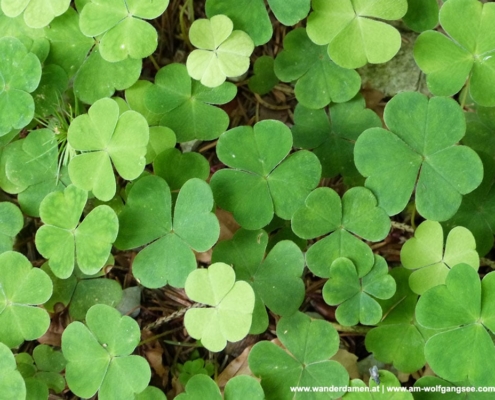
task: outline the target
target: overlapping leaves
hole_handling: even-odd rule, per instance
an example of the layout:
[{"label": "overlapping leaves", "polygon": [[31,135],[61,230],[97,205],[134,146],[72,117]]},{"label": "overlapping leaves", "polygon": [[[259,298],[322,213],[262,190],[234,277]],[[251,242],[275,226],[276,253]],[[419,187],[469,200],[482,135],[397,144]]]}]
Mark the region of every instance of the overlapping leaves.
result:
[{"label": "overlapping leaves", "polygon": [[354,164],[354,143],[361,133],[369,128],[382,126],[379,117],[372,110],[365,108],[365,101],[360,95],[345,103],[329,105],[328,110],[322,109],[314,110],[306,107],[300,103],[296,107],[294,113],[294,124],[292,131],[294,142],[294,146],[312,150],[318,157],[322,165],[322,176],[327,177],[333,177],[339,174],[345,177],[355,177],[358,173]]},{"label": "overlapping leaves", "polygon": [[350,259],[343,257],[337,258],[332,264],[330,268],[329,279],[323,288],[322,293],[325,302],[330,305],[338,305],[335,316],[340,324],[347,326],[352,326],[360,323],[364,325],[374,325],[378,323],[382,316],[382,310],[378,302],[373,298],[386,299],[392,297],[395,292],[396,286],[394,279],[388,273],[388,267],[386,261],[382,257],[375,255],[375,262],[372,270],[361,278],[358,277],[358,272],[354,264]]},{"label": "overlapping leaves", "polygon": [[149,129],[146,119],[140,114],[131,110],[125,112],[120,115],[117,102],[106,98],[98,101],[90,107],[89,112],[74,119],[69,128],[68,141],[72,148],[82,153],[71,159],[69,166],[69,172],[72,182],[77,186],[87,191],[92,191],[96,198],[108,202],[116,193],[116,184],[112,164],[122,178],[129,180],[135,179],[143,172],[145,165],[145,158],[149,136]]},{"label": "overlapping leaves", "polygon": [[450,96],[460,91],[468,79],[469,81],[469,91],[474,101],[483,106],[495,106],[495,90],[492,84],[495,78],[495,36],[493,32],[493,21],[495,17],[495,4],[489,3],[485,4],[477,0],[454,0],[445,3],[441,8],[439,18],[443,29],[448,36],[436,31],[428,31],[421,34],[415,43],[414,56],[418,65],[427,76],[428,87],[433,94],[441,96]]},{"label": "overlapping leaves", "polygon": [[13,37],[4,37],[0,39],[0,54],[2,54],[0,62],[0,136],[7,134],[13,129],[21,129],[31,122],[34,115],[34,101],[30,94],[37,88],[41,78],[41,65],[39,60],[34,54],[29,52],[23,44],[17,39]]},{"label": "overlapping leaves", "polygon": [[476,272],[479,266],[479,256],[476,250],[476,243],[472,234],[469,230],[461,226],[456,227],[451,230],[448,235],[444,246],[444,239],[442,227],[438,222],[430,221],[425,221],[417,227],[414,237],[408,240],[403,246],[401,250],[401,261],[404,267],[408,269],[414,270],[409,279],[409,283],[412,290],[416,293],[421,294],[431,287],[444,283],[445,279],[451,268],[458,264],[462,263],[470,265]]},{"label": "overlapping leaves", "polygon": [[321,45],[328,44],[328,54],[335,63],[345,68],[356,68],[364,66],[367,62],[374,63],[383,63],[388,61],[399,51],[401,43],[401,35],[396,29],[380,20],[392,20],[399,19],[407,12],[407,0],[398,0],[391,3],[386,0],[373,1],[359,0],[314,0],[312,4],[313,10],[308,19],[307,27],[309,36],[314,43]]},{"label": "overlapping leaves", "polygon": [[225,111],[211,105],[228,103],[236,96],[237,88],[231,83],[225,83],[215,88],[208,88],[189,77],[186,67],[181,64],[171,64],[160,69],[155,77],[155,84],[149,88],[145,96],[145,105],[151,111],[157,114],[163,114],[160,124],[171,128],[177,136],[177,142],[186,142],[194,139],[207,140],[215,139],[226,130],[229,124],[229,118]]},{"label": "overlapping leaves", "polygon": [[100,36],[100,49],[103,59],[110,62],[122,61],[128,57],[138,59],[146,57],[153,53],[157,46],[157,33],[153,26],[144,20],[156,18],[162,14],[168,6],[169,0],[161,0],[144,2],[137,0],[113,0],[109,1],[91,0],[81,10],[80,25],[81,30],[86,36],[93,37]]},{"label": "overlapping leaves", "polygon": [[23,13],[23,15],[26,25],[32,28],[41,28],[47,26],[54,18],[63,14],[70,7],[70,0],[2,0],[1,4],[2,10],[8,17],[14,18]]},{"label": "overlapping leaves", "polygon": [[304,28],[298,28],[288,34],[284,39],[284,50],[277,55],[274,67],[275,73],[279,79],[285,82],[297,81],[294,89],[296,97],[303,106],[314,109],[318,109],[326,106],[331,102],[341,103],[352,99],[359,90],[361,83],[360,77],[356,71],[346,69],[335,64],[327,55],[325,47],[314,44],[309,38]]},{"label": "overlapping leaves", "polygon": [[87,192],[71,184],[62,192],[53,192],[46,196],[40,205],[40,215],[44,225],[38,229],[35,240],[37,249],[45,258],[49,259],[50,268],[57,277],[64,279],[68,278],[72,273],[76,264],[82,272],[90,275],[96,273],[105,265],[118,232],[118,220],[114,211],[108,206],[102,205],[95,208],[79,223],[83,211],[87,200]]},{"label": "overlapping leaves", "polygon": [[495,309],[495,273],[486,274],[481,283],[477,273],[472,267],[466,264],[458,264],[451,269],[446,278],[445,284],[434,287],[425,292],[419,299],[416,311],[418,323],[432,329],[442,330],[427,341],[425,348],[426,360],[434,372],[440,377],[452,382],[469,381],[472,385],[481,386],[492,386],[495,381],[495,347],[487,329],[493,333],[495,329],[494,313]]},{"label": "overlapping leaves", "polygon": [[139,343],[140,337],[140,330],[138,324],[130,317],[121,315],[118,311],[111,307],[104,305],[95,305],[88,312],[86,316],[86,325],[80,322],[72,322],[64,331],[62,338],[62,351],[67,360],[66,375],[67,384],[73,393],[84,398],[90,398],[98,392],[98,397],[103,400],[131,398],[136,394],[142,392],[148,385],[151,374],[149,365],[144,358],[131,354]]},{"label": "overlapping leaves", "polygon": [[[220,137],[217,147],[217,154],[220,160],[230,168],[217,171],[210,180],[216,203],[222,208],[233,213],[237,222],[246,229],[259,229],[265,226],[272,220],[274,213],[281,218],[290,219],[295,212],[303,203],[310,191],[315,188],[319,181],[321,173],[321,167],[316,156],[306,150],[299,151],[287,157],[292,147],[292,136],[289,129],[281,122],[273,120],[266,120],[257,123],[254,127],[243,126],[229,130]],[[258,193],[254,198],[253,192]]]},{"label": "overlapping leaves", "polygon": [[48,275],[38,268],[34,268],[24,255],[11,251],[0,254],[0,341],[10,347],[17,347],[25,340],[33,340],[42,336],[48,329],[50,322],[50,318],[46,310],[35,306],[45,303],[50,297],[52,293],[52,284]]},{"label": "overlapping leaves", "polygon": [[372,352],[376,359],[385,363],[393,364],[401,372],[414,372],[423,367],[425,363],[424,351],[425,339],[424,329],[415,322],[415,311],[418,295],[412,292],[409,286],[409,277],[412,271],[402,268],[394,268],[389,272],[396,282],[397,290],[393,297],[387,300],[379,300],[385,318],[380,322],[378,326],[366,334],[365,344],[368,351]]},{"label": "overlapping leaves", "polygon": [[347,191],[341,200],[337,193],[331,188],[318,188],[308,195],[303,206],[297,210],[292,219],[292,228],[295,234],[306,239],[315,238],[333,232],[313,245],[307,252],[307,265],[316,276],[330,277],[330,267],[335,259],[342,257],[347,257],[356,265],[358,277],[363,277],[372,269],[374,262],[373,254],[370,248],[351,233],[355,234],[367,240],[376,241],[382,240],[387,235],[390,228],[390,221],[384,210],[377,206],[377,201],[372,192],[364,187],[356,187]]},{"label": "overlapping leaves", "polygon": [[268,235],[264,230],[249,231],[240,228],[231,240],[221,242],[213,249],[212,262],[222,261],[234,267],[237,279],[246,281],[253,287],[256,301],[250,333],[254,334],[264,332],[268,325],[268,316],[265,305],[276,314],[284,316],[293,314],[303,302],[305,293],[304,284],[301,278],[304,267],[304,258],[301,251],[295,243],[285,240],[278,242],[264,258],[268,242]]},{"label": "overlapping leaves", "polygon": [[206,269],[198,269],[191,272],[187,278],[185,285],[186,294],[191,300],[211,306],[207,308],[194,308],[187,310],[184,319],[184,325],[191,337],[201,340],[202,345],[211,351],[217,352],[223,350],[228,342],[236,342],[244,338],[248,333],[251,325],[255,299],[254,291],[246,281],[236,281],[236,275],[232,267],[224,263],[219,262],[211,265]]},{"label": "overlapping leaves", "polygon": [[[265,341],[258,342],[252,349],[249,355],[249,367],[256,376],[261,378],[261,384],[267,400],[304,399],[304,393],[292,393],[289,387],[300,386],[325,386],[346,387],[348,382],[348,373],[342,365],[335,361],[328,360],[338,351],[339,339],[337,332],[328,322],[320,320],[312,320],[304,314],[298,312],[292,316],[281,318],[277,325],[277,336],[288,352],[273,343]],[[329,399],[337,398],[343,395],[343,391],[337,392],[324,393]]]},{"label": "overlapping leaves", "polygon": [[365,185],[373,191],[377,197],[380,205],[390,215],[397,214],[405,208],[414,189],[417,210],[424,218],[440,221],[446,220],[455,214],[461,203],[463,195],[471,192],[481,183],[483,175],[482,163],[477,154],[469,147],[455,145],[465,134],[465,120],[461,108],[454,100],[441,97],[434,97],[429,100],[424,95],[413,92],[405,92],[397,95],[387,103],[384,114],[384,119],[390,131],[379,128],[368,129],[357,139],[354,150],[356,167],[363,176],[367,177]]},{"label": "overlapping leaves", "polygon": [[9,202],[0,202],[0,253],[12,250],[15,240],[15,238],[22,228],[24,224],[23,216],[18,207]]},{"label": "overlapping leaves", "polygon": [[197,266],[193,249],[200,252],[207,251],[215,244],[219,236],[219,222],[211,211],[213,207],[213,196],[207,183],[197,178],[191,179],[182,186],[176,201],[172,219],[172,202],[169,186],[162,178],[155,176],[144,176],[134,183],[128,193],[126,206],[119,215],[120,231],[115,245],[120,249],[125,250],[147,245],[136,257],[133,264],[133,274],[145,287],[156,288],[169,284],[176,287],[183,287],[187,277]]}]

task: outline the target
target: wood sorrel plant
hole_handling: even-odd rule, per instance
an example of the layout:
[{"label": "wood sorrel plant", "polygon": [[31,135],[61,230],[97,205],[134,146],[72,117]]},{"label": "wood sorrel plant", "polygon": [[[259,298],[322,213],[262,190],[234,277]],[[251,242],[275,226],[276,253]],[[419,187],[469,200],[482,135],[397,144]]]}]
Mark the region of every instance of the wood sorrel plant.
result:
[{"label": "wood sorrel plant", "polygon": [[[0,0],[0,399],[97,398],[102,400],[129,399],[230,399],[391,399],[384,387],[398,387],[405,373],[418,392],[395,393],[398,399],[436,399],[436,394],[418,389],[433,386],[452,391],[465,387],[495,387],[495,272],[491,272],[495,226],[495,2],[473,0],[389,0],[172,0]],[[378,82],[398,79],[399,85],[391,92]],[[479,393],[467,393],[465,399],[491,399]],[[408,86],[397,78],[421,77]]]}]

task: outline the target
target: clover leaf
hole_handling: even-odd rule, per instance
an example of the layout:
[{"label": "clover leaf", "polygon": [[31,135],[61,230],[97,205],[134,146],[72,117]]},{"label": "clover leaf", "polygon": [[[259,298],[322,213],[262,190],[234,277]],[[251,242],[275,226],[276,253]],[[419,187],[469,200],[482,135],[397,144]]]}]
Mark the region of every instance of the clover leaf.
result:
[{"label": "clover leaf", "polygon": [[424,328],[418,327],[415,318],[415,311],[418,295],[412,292],[409,286],[409,278],[411,271],[404,268],[394,268],[389,272],[396,282],[397,289],[393,297],[387,300],[378,300],[385,316],[377,327],[368,332],[365,338],[366,349],[372,353],[376,359],[385,363],[394,365],[401,372],[411,373],[420,369],[425,365],[424,349],[425,341]]},{"label": "clover leaf", "polygon": [[32,28],[42,28],[48,25],[54,18],[63,14],[70,7],[70,0],[2,0],[1,4],[2,10],[8,17],[14,18],[23,13],[25,24]]},{"label": "clover leaf", "polygon": [[442,227],[438,222],[430,221],[423,221],[418,227],[413,238],[409,239],[403,246],[401,250],[401,261],[404,267],[415,271],[410,275],[409,282],[411,288],[415,293],[422,294],[428,289],[437,285],[444,283],[446,277],[450,269],[454,266],[461,263],[469,265],[476,271],[479,266],[479,256],[476,250],[476,243],[472,234],[469,230],[461,226],[456,227],[449,232],[444,247],[444,237]]},{"label": "clover leaf", "polygon": [[4,344],[0,342],[0,392],[5,399],[22,399],[26,398],[26,389],[23,377],[17,369],[16,361],[10,349]]},{"label": "clover leaf", "polygon": [[[246,229],[259,229],[265,226],[272,220],[274,213],[281,218],[290,219],[296,210],[300,207],[311,190],[315,188],[320,179],[321,167],[316,156],[306,150],[299,151],[287,157],[292,147],[292,136],[289,129],[280,121],[266,120],[257,123],[254,127],[243,126],[232,129],[222,134],[217,145],[217,153],[219,160],[233,169],[223,169],[215,173],[210,182],[217,204],[222,208],[233,213],[237,222]],[[258,196],[252,196],[254,190]]]},{"label": "clover leaf", "polygon": [[169,186],[172,191],[180,189],[189,179],[196,178],[201,179],[206,181],[210,174],[210,167],[208,161],[201,154],[192,152],[182,153],[177,149],[172,148],[164,151],[158,155],[153,163],[153,168],[156,175],[161,177],[166,180]]},{"label": "clover leaf", "polygon": [[54,180],[58,167],[58,145],[54,133],[48,129],[39,129],[31,132],[26,138],[13,143],[5,149],[5,173],[8,179],[23,191],[29,187],[43,182],[49,180]]},{"label": "clover leaf", "polygon": [[249,58],[254,48],[254,44],[248,34],[240,30],[233,30],[233,23],[226,15],[217,15],[209,19],[198,19],[192,23],[189,33],[190,42],[198,49],[192,51],[188,57],[186,65],[189,75],[193,78],[200,81],[204,85],[208,87],[216,87],[220,85],[225,81],[226,77],[232,78],[237,77],[243,74],[248,70],[250,62]]},{"label": "clover leaf", "polygon": [[211,308],[192,308],[187,311],[184,317],[184,325],[191,337],[201,340],[202,345],[211,351],[217,352],[223,350],[228,342],[236,342],[242,339],[248,334],[251,324],[255,298],[254,291],[248,283],[243,281],[235,281],[235,273],[231,266],[224,263],[214,263],[206,269],[198,269],[191,272],[187,278],[185,285],[185,292],[191,300],[211,306]]},{"label": "clover leaf", "polygon": [[[74,76],[86,59],[89,51],[95,44],[93,39],[83,35],[79,27],[79,15],[73,8],[69,8],[65,13],[54,20],[44,30],[45,35],[50,44],[50,51],[46,60],[46,64],[54,64],[62,67],[70,79]],[[99,80],[99,75],[103,71],[99,71],[93,78]]]},{"label": "clover leaf", "polygon": [[[304,393],[293,393],[289,388],[296,386],[327,386],[346,387],[348,380],[348,373],[340,363],[329,359],[337,352],[339,345],[339,337],[337,332],[328,322],[321,320],[312,320],[305,314],[299,312],[289,317],[282,317],[276,327],[278,339],[286,347],[287,351],[270,342],[262,341],[254,345],[248,357],[249,366],[254,375],[261,378],[261,384],[267,400],[301,399],[306,397]],[[344,391],[324,393],[330,399],[341,397]]]},{"label": "clover leaf", "polygon": [[403,17],[404,23],[411,29],[416,32],[421,32],[426,30],[435,28],[438,23],[439,3],[435,0],[408,0],[408,6],[407,13]]},{"label": "clover leaf", "polygon": [[66,378],[68,386],[75,395],[85,398],[90,398],[98,392],[98,397],[102,400],[131,398],[135,394],[142,392],[148,385],[151,374],[149,365],[144,358],[131,354],[139,343],[140,337],[140,330],[137,322],[127,316],[123,316],[115,309],[106,305],[99,304],[90,308],[86,316],[86,325],[80,322],[72,322],[64,331],[62,337],[62,351],[67,361],[66,372]]},{"label": "clover leaf", "polygon": [[169,284],[176,287],[183,287],[189,273],[197,267],[193,250],[201,252],[209,250],[219,238],[219,224],[217,218],[211,211],[213,207],[213,196],[207,183],[197,178],[191,179],[183,185],[176,200],[173,219],[172,215],[172,204],[170,190],[166,182],[158,176],[144,176],[135,182],[129,191],[125,208],[119,215],[120,227],[119,235],[115,244],[117,248],[124,250],[135,248],[147,244],[148,246],[139,252],[133,262],[133,274],[145,287],[156,288]]},{"label": "clover leaf", "polygon": [[42,336],[48,329],[50,322],[49,314],[43,309],[35,306],[45,303],[50,297],[52,293],[52,284],[48,275],[38,268],[33,268],[30,262],[22,254],[10,251],[0,254],[0,341],[10,347],[17,347],[25,340],[33,340]]},{"label": "clover leaf", "polygon": [[73,120],[68,130],[68,141],[72,148],[83,153],[71,159],[69,166],[69,172],[71,180],[75,185],[87,191],[92,191],[96,198],[107,202],[115,195],[116,187],[112,164],[122,178],[129,180],[135,179],[144,171],[145,163],[146,148],[149,138],[149,129],[145,118],[140,114],[131,110],[119,115],[119,108],[117,102],[111,99],[101,99],[91,106],[87,114],[82,115]]},{"label": "clover leaf", "polygon": [[315,110],[306,107],[300,103],[296,107],[294,113],[294,124],[292,131],[295,146],[307,149],[313,149],[313,153],[318,157],[322,165],[322,177],[333,177],[340,174],[346,177],[353,177],[358,175],[354,162],[354,143],[361,133],[369,128],[382,126],[380,119],[372,110],[365,108],[365,102],[363,97],[359,95],[351,100],[341,104],[331,104],[327,110],[323,109]]},{"label": "clover leaf", "polygon": [[[463,195],[471,192],[481,183],[483,175],[482,163],[477,154],[469,147],[455,145],[465,134],[465,120],[461,108],[454,100],[441,97],[428,98],[418,92],[405,92],[397,95],[387,103],[384,114],[384,119],[390,131],[379,128],[371,128],[362,133],[356,141],[354,152],[356,167],[363,176],[367,177],[365,185],[373,191],[379,200],[379,205],[386,210],[389,215],[394,215],[402,211],[409,201],[411,194],[415,189],[416,206],[418,211],[424,218],[440,221],[446,220],[455,214],[461,203]],[[375,163],[378,158],[381,162]]]},{"label": "clover leaf", "polygon": [[[369,390],[364,390],[368,388],[363,381],[359,379],[354,379],[350,381],[349,387],[354,388],[354,391],[350,391],[343,396],[342,400],[414,400],[412,393],[408,392],[394,391],[390,389],[384,389],[384,387],[389,388],[401,388],[401,384],[396,376],[392,372],[385,370],[379,370],[379,377],[380,383],[378,386],[373,379],[369,379]],[[380,385],[382,388],[380,391]]]},{"label": "clover leaf", "polygon": [[[148,89],[150,87],[153,85],[150,81],[142,80],[138,80],[135,84],[128,88],[125,92],[125,99],[129,105],[130,109],[134,110],[142,114],[147,120],[150,127],[158,126],[162,115],[153,112],[148,109],[145,104],[145,96]],[[175,133],[174,136],[174,146],[170,147],[175,147]],[[150,142],[151,140],[151,131],[150,133]]]},{"label": "clover leaf", "polygon": [[347,191],[341,199],[332,188],[318,188],[311,192],[305,200],[305,204],[295,212],[292,218],[292,229],[297,236],[307,239],[312,239],[333,232],[312,246],[307,253],[307,260],[308,268],[316,275],[322,277],[329,277],[330,266],[337,257],[348,257],[356,266],[359,278],[365,276],[373,267],[374,259],[370,248],[350,233],[355,234],[367,240],[378,241],[386,237],[390,229],[390,220],[383,209],[377,206],[377,201],[372,192],[364,187],[356,187]]},{"label": "clover leaf", "polygon": [[394,279],[388,273],[388,267],[386,261],[382,257],[375,255],[375,263],[371,271],[366,274],[362,278],[358,277],[358,272],[354,264],[350,259],[343,257],[337,258],[330,266],[329,280],[325,284],[322,291],[323,298],[328,305],[339,305],[335,314],[338,322],[345,326],[353,326],[358,324],[359,322],[364,325],[374,325],[378,323],[382,316],[382,310],[379,304],[373,297],[384,299],[392,297],[396,289],[396,285]]},{"label": "clover leaf", "polygon": [[48,275],[52,281],[54,290],[53,294],[43,306],[50,312],[55,312],[55,308],[60,304],[68,308],[69,314],[73,320],[84,320],[87,312],[94,304],[105,304],[112,307],[117,307],[123,296],[123,291],[121,286],[117,281],[107,278],[101,277],[101,272],[92,276],[84,275],[76,268],[71,276],[66,279],[61,279],[55,276],[49,267],[47,262],[41,267]]},{"label": "clover leaf", "polygon": [[195,139],[204,140],[213,140],[226,130],[229,124],[229,118],[225,111],[211,105],[214,104],[224,104],[230,101],[235,97],[237,90],[234,84],[226,82],[216,88],[208,88],[190,78],[185,66],[181,64],[171,64],[160,69],[155,77],[155,84],[149,89],[145,96],[145,105],[151,111],[157,114],[164,114],[159,124],[171,128],[177,136],[177,141],[181,143]]},{"label": "clover leaf", "polygon": [[129,58],[118,62],[109,62],[103,59],[100,53],[100,49],[96,46],[91,53],[82,64],[75,77],[74,84],[74,92],[79,99],[85,103],[92,104],[98,100],[107,97],[112,96],[116,90],[123,90],[128,88],[134,84],[139,78],[141,72],[142,64],[141,60]]},{"label": "clover leaf", "polygon": [[279,81],[277,77],[274,72],[274,58],[265,55],[258,58],[255,62],[253,68],[253,76],[249,80],[248,85],[251,91],[263,95],[269,93]]},{"label": "clover leaf", "polygon": [[486,274],[481,283],[477,273],[472,267],[466,264],[458,264],[451,269],[447,276],[444,284],[436,286],[423,293],[417,304],[416,313],[419,324],[432,329],[443,330],[430,338],[426,343],[425,348],[426,360],[432,369],[439,377],[452,382],[459,382],[467,380],[473,385],[480,386],[492,386],[495,381],[495,347],[487,328],[493,333],[495,329],[493,314],[495,307],[494,291],[495,287],[495,273]]},{"label": "clover leaf", "polygon": [[464,196],[460,207],[456,214],[442,225],[450,229],[456,226],[462,226],[468,229],[474,236],[476,243],[476,249],[480,256],[483,256],[491,250],[494,241],[495,227],[494,211],[495,209],[495,190],[494,186],[495,170],[495,163],[492,157],[479,153],[483,163],[484,174],[482,184],[470,194]]},{"label": "clover leaf", "polygon": [[80,15],[80,27],[82,32],[89,37],[101,36],[100,45],[101,56],[107,61],[114,62],[122,61],[129,57],[135,59],[145,58],[153,53],[157,46],[157,33],[153,26],[144,20],[156,18],[162,14],[168,6],[169,0],[158,0],[150,2],[144,2],[137,0],[114,0],[110,2],[104,2],[97,0],[90,0],[83,8]]},{"label": "clover leaf", "polygon": [[355,71],[343,68],[335,64],[327,55],[325,47],[314,44],[309,38],[304,28],[298,28],[289,33],[284,39],[284,50],[277,55],[274,66],[275,74],[281,81],[288,82],[297,80],[294,90],[297,100],[307,108],[318,109],[326,106],[331,102],[345,102],[353,98],[360,89],[361,81],[359,74]]},{"label": "clover leaf", "polygon": [[12,203],[4,201],[5,202],[0,202],[0,254],[12,250],[17,234],[20,232],[24,224],[24,219],[22,213],[16,205]]},{"label": "clover leaf", "polygon": [[[234,400],[243,399],[248,397],[252,400],[265,400],[263,390],[257,380],[250,376],[246,375],[238,375],[228,381],[225,387],[223,399],[228,400]],[[194,375],[188,382],[185,388],[185,392],[176,397],[177,400],[223,400],[218,385],[212,379],[205,375]]]},{"label": "clover leaf", "polygon": [[308,14],[310,10],[310,0],[268,0],[268,3],[271,9],[277,20],[281,22],[283,25],[290,26],[296,25],[300,21],[304,19]]},{"label": "clover leaf", "polygon": [[66,384],[65,379],[61,376],[60,372],[65,369],[66,362],[61,351],[56,351],[51,347],[47,345],[40,345],[35,347],[32,358],[28,353],[18,353],[16,357],[18,368],[25,380],[27,392],[27,398],[48,399],[49,388],[55,392],[58,393],[65,389]]},{"label": "clover leaf", "polygon": [[265,306],[275,313],[282,316],[290,315],[297,311],[304,299],[304,284],[301,278],[304,267],[304,258],[301,251],[295,243],[285,240],[278,242],[264,258],[268,242],[268,235],[264,230],[250,231],[239,229],[232,239],[221,242],[215,246],[212,256],[212,262],[222,261],[234,267],[237,279],[248,282],[253,288],[255,295],[255,305],[250,333],[255,334],[264,332],[268,325],[268,317]]},{"label": "clover leaf", "polygon": [[37,230],[35,242],[37,249],[45,258],[49,259],[50,268],[57,277],[64,279],[68,278],[72,273],[76,264],[85,274],[95,274],[105,265],[118,232],[118,220],[114,211],[109,206],[103,205],[94,208],[80,224],[79,222],[87,200],[87,192],[71,184],[62,192],[53,192],[46,196],[40,207],[40,215],[44,225]]},{"label": "clover leaf", "polygon": [[262,45],[269,41],[273,31],[270,19],[267,12],[265,4],[263,0],[239,0],[234,3],[222,0],[207,0],[205,6],[206,14],[208,18],[221,14],[230,18],[233,22],[235,28],[248,33],[256,46]]},{"label": "clover leaf", "polygon": [[478,106],[475,112],[465,112],[466,120],[466,134],[462,140],[462,144],[467,145],[479,153],[484,152],[487,154],[491,155],[495,154],[495,108],[490,108]]},{"label": "clover leaf", "polygon": [[41,65],[39,60],[34,54],[29,52],[23,44],[17,39],[13,37],[4,37],[0,39],[0,54],[2,54],[0,62],[0,136],[6,135],[13,129],[21,129],[30,123],[33,118],[35,108],[33,98],[29,93],[33,92],[38,86],[41,78]]},{"label": "clover leaf", "polygon": [[[476,0],[454,0],[445,3],[441,8],[439,18],[443,29],[448,36],[436,31],[427,31],[422,33],[416,41],[414,49],[414,56],[418,65],[427,76],[428,89],[435,95],[444,96],[450,96],[460,91],[468,79],[471,98],[478,104],[489,107],[495,106],[495,90],[490,83],[494,78],[495,59],[492,55],[495,51],[495,39],[491,33],[495,9],[495,4],[484,4]],[[435,51],[435,55],[433,57],[431,51]]]},{"label": "clover leaf", "polygon": [[393,20],[400,19],[407,12],[407,0],[397,0],[392,4],[385,0],[369,2],[365,0],[312,0],[313,12],[309,15],[307,23],[308,35],[313,42],[319,45],[328,44],[328,53],[331,59],[338,65],[345,68],[358,68],[364,66],[367,62],[375,64],[387,62],[399,51],[401,44],[401,35],[396,29],[380,20]]}]

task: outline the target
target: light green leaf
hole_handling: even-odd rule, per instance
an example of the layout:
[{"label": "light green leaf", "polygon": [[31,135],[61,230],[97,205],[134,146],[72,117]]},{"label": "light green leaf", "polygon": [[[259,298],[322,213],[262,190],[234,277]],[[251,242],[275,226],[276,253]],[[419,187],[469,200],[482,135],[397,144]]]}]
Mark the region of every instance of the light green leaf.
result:
[{"label": "light green leaf", "polygon": [[[342,400],[414,400],[412,393],[405,391],[403,392],[399,391],[401,384],[396,376],[391,372],[387,370],[378,370],[378,377],[380,381],[379,386],[371,377],[369,380],[369,390],[363,390],[368,389],[363,381],[356,379],[351,380],[349,386],[355,389],[354,391],[350,391],[343,396]],[[397,392],[392,389],[397,388]]]},{"label": "light green leaf", "polygon": [[407,0],[396,1],[392,4],[382,0],[371,3],[360,0],[314,0],[312,4],[313,10],[308,19],[308,35],[313,42],[320,45],[328,44],[328,54],[335,63],[345,68],[358,68],[363,66],[368,62],[376,64],[389,61],[400,50],[401,40],[399,32],[391,26],[375,19],[391,20],[399,19],[407,12]]},{"label": "light green leaf", "polygon": [[95,274],[105,265],[118,232],[118,222],[116,214],[109,206],[103,205],[94,208],[85,218],[83,222],[79,223],[80,218],[87,199],[87,192],[70,184],[63,192],[53,192],[46,196],[40,207],[40,215],[44,225],[37,232],[35,241],[38,250],[45,258],[49,259],[51,269],[58,278],[66,279],[71,275],[76,263],[83,273],[90,274]]},{"label": "light green leaf", "polygon": [[409,281],[411,288],[415,293],[422,294],[428,289],[437,285],[444,283],[449,270],[454,266],[461,263],[469,265],[476,271],[479,266],[479,256],[476,250],[476,244],[473,236],[471,232],[465,228],[460,226],[456,227],[450,231],[447,237],[444,251],[444,246],[443,231],[441,226],[438,222],[430,221],[425,221],[418,226],[413,238],[409,239],[403,246],[401,250],[401,262],[405,268],[415,270],[410,276]]},{"label": "light green leaf", "polygon": [[5,252],[11,250],[15,242],[15,238],[22,228],[24,224],[24,218],[19,208],[12,203],[4,201],[0,203],[0,254]]},{"label": "light green leaf", "polygon": [[42,28],[48,25],[54,18],[63,14],[70,7],[70,0],[2,0],[1,6],[4,13],[10,17],[15,17],[23,13],[26,25],[32,28]]},{"label": "light green leaf", "polygon": [[119,109],[116,101],[109,99],[101,99],[90,108],[87,114],[82,115],[76,118],[69,127],[68,136],[69,143],[73,149],[84,152],[71,160],[69,164],[69,173],[74,184],[85,190],[90,191],[100,200],[107,201],[115,195],[115,183],[112,184],[110,176],[113,176],[113,170],[110,163],[110,159],[121,177],[128,180],[136,179],[144,170],[145,164],[146,147],[149,139],[149,129],[145,118],[140,114],[131,110],[119,115]]},{"label": "light green leaf", "polygon": [[26,389],[23,377],[17,369],[16,362],[14,356],[8,347],[4,344],[0,342],[0,391],[5,399],[26,399]]},{"label": "light green leaf", "polygon": [[79,15],[73,8],[69,8],[65,13],[51,22],[44,30],[47,38],[50,42],[50,52],[46,61],[47,64],[55,64],[63,68],[70,79],[79,69],[86,58],[89,51],[94,46],[94,40],[83,35],[79,27]]},{"label": "light green leaf", "polygon": [[142,60],[129,58],[118,62],[109,62],[103,59],[100,51],[96,46],[78,70],[74,80],[74,92],[79,99],[85,103],[92,104],[100,99],[112,96],[116,90],[123,90],[129,88],[139,79],[142,68]]},{"label": "light green leaf", "polygon": [[151,375],[149,365],[143,357],[130,355],[138,344],[140,337],[139,325],[129,317],[120,315],[118,311],[106,305],[95,305],[87,313],[86,319],[87,327],[79,322],[73,322],[65,330],[62,336],[62,350],[67,361],[66,376],[68,386],[77,395],[84,398],[92,397],[99,390],[99,398],[106,400],[118,398],[131,398],[134,394],[142,392],[147,386]]},{"label": "light green leaf", "polygon": [[268,322],[267,314],[264,305],[277,314],[283,316],[293,314],[303,302],[304,296],[304,285],[301,279],[304,267],[304,259],[300,249],[292,242],[285,240],[279,242],[270,250],[268,254],[264,257],[268,242],[268,236],[264,230],[250,231],[239,229],[231,240],[221,242],[215,246],[212,256],[212,262],[223,262],[233,266],[236,272],[236,279],[248,282],[253,287],[258,305],[253,314],[253,322],[250,333],[255,334],[266,330]]},{"label": "light green leaf", "polygon": [[184,317],[184,324],[190,336],[196,339],[200,339],[202,344],[211,351],[217,352],[224,349],[228,341],[233,342],[241,340],[248,334],[251,324],[254,305],[254,292],[250,285],[243,281],[235,282],[235,274],[231,266],[223,263],[214,263],[207,269],[199,269],[190,273],[186,281],[185,290],[188,297],[195,301],[203,303],[213,307],[204,309],[197,308],[188,310]]},{"label": "light green leaf", "polygon": [[22,254],[10,251],[0,254],[0,341],[10,347],[17,347],[25,340],[33,340],[42,336],[48,329],[50,322],[49,314],[43,309],[35,306],[45,303],[50,297],[52,293],[52,284],[48,275],[38,268],[33,268],[30,262]]},{"label": "light green leaf", "polygon": [[0,136],[6,135],[13,129],[21,129],[31,122],[34,115],[34,102],[32,97],[29,93],[33,92],[37,88],[41,78],[41,65],[39,59],[33,54],[28,52],[25,46],[17,39],[13,37],[4,37],[0,39],[0,52],[2,55],[0,62]]},{"label": "light green leaf", "polygon": [[98,0],[92,0],[82,8],[80,16],[80,29],[86,36],[93,37],[101,35],[100,44],[101,55],[106,61],[113,62],[122,61],[129,57],[135,59],[140,59],[148,56],[153,53],[157,46],[157,34],[155,29],[142,19],[154,19],[163,13],[168,6],[169,0],[162,0],[144,3],[135,1],[129,2],[122,0],[112,0],[104,3]]}]

